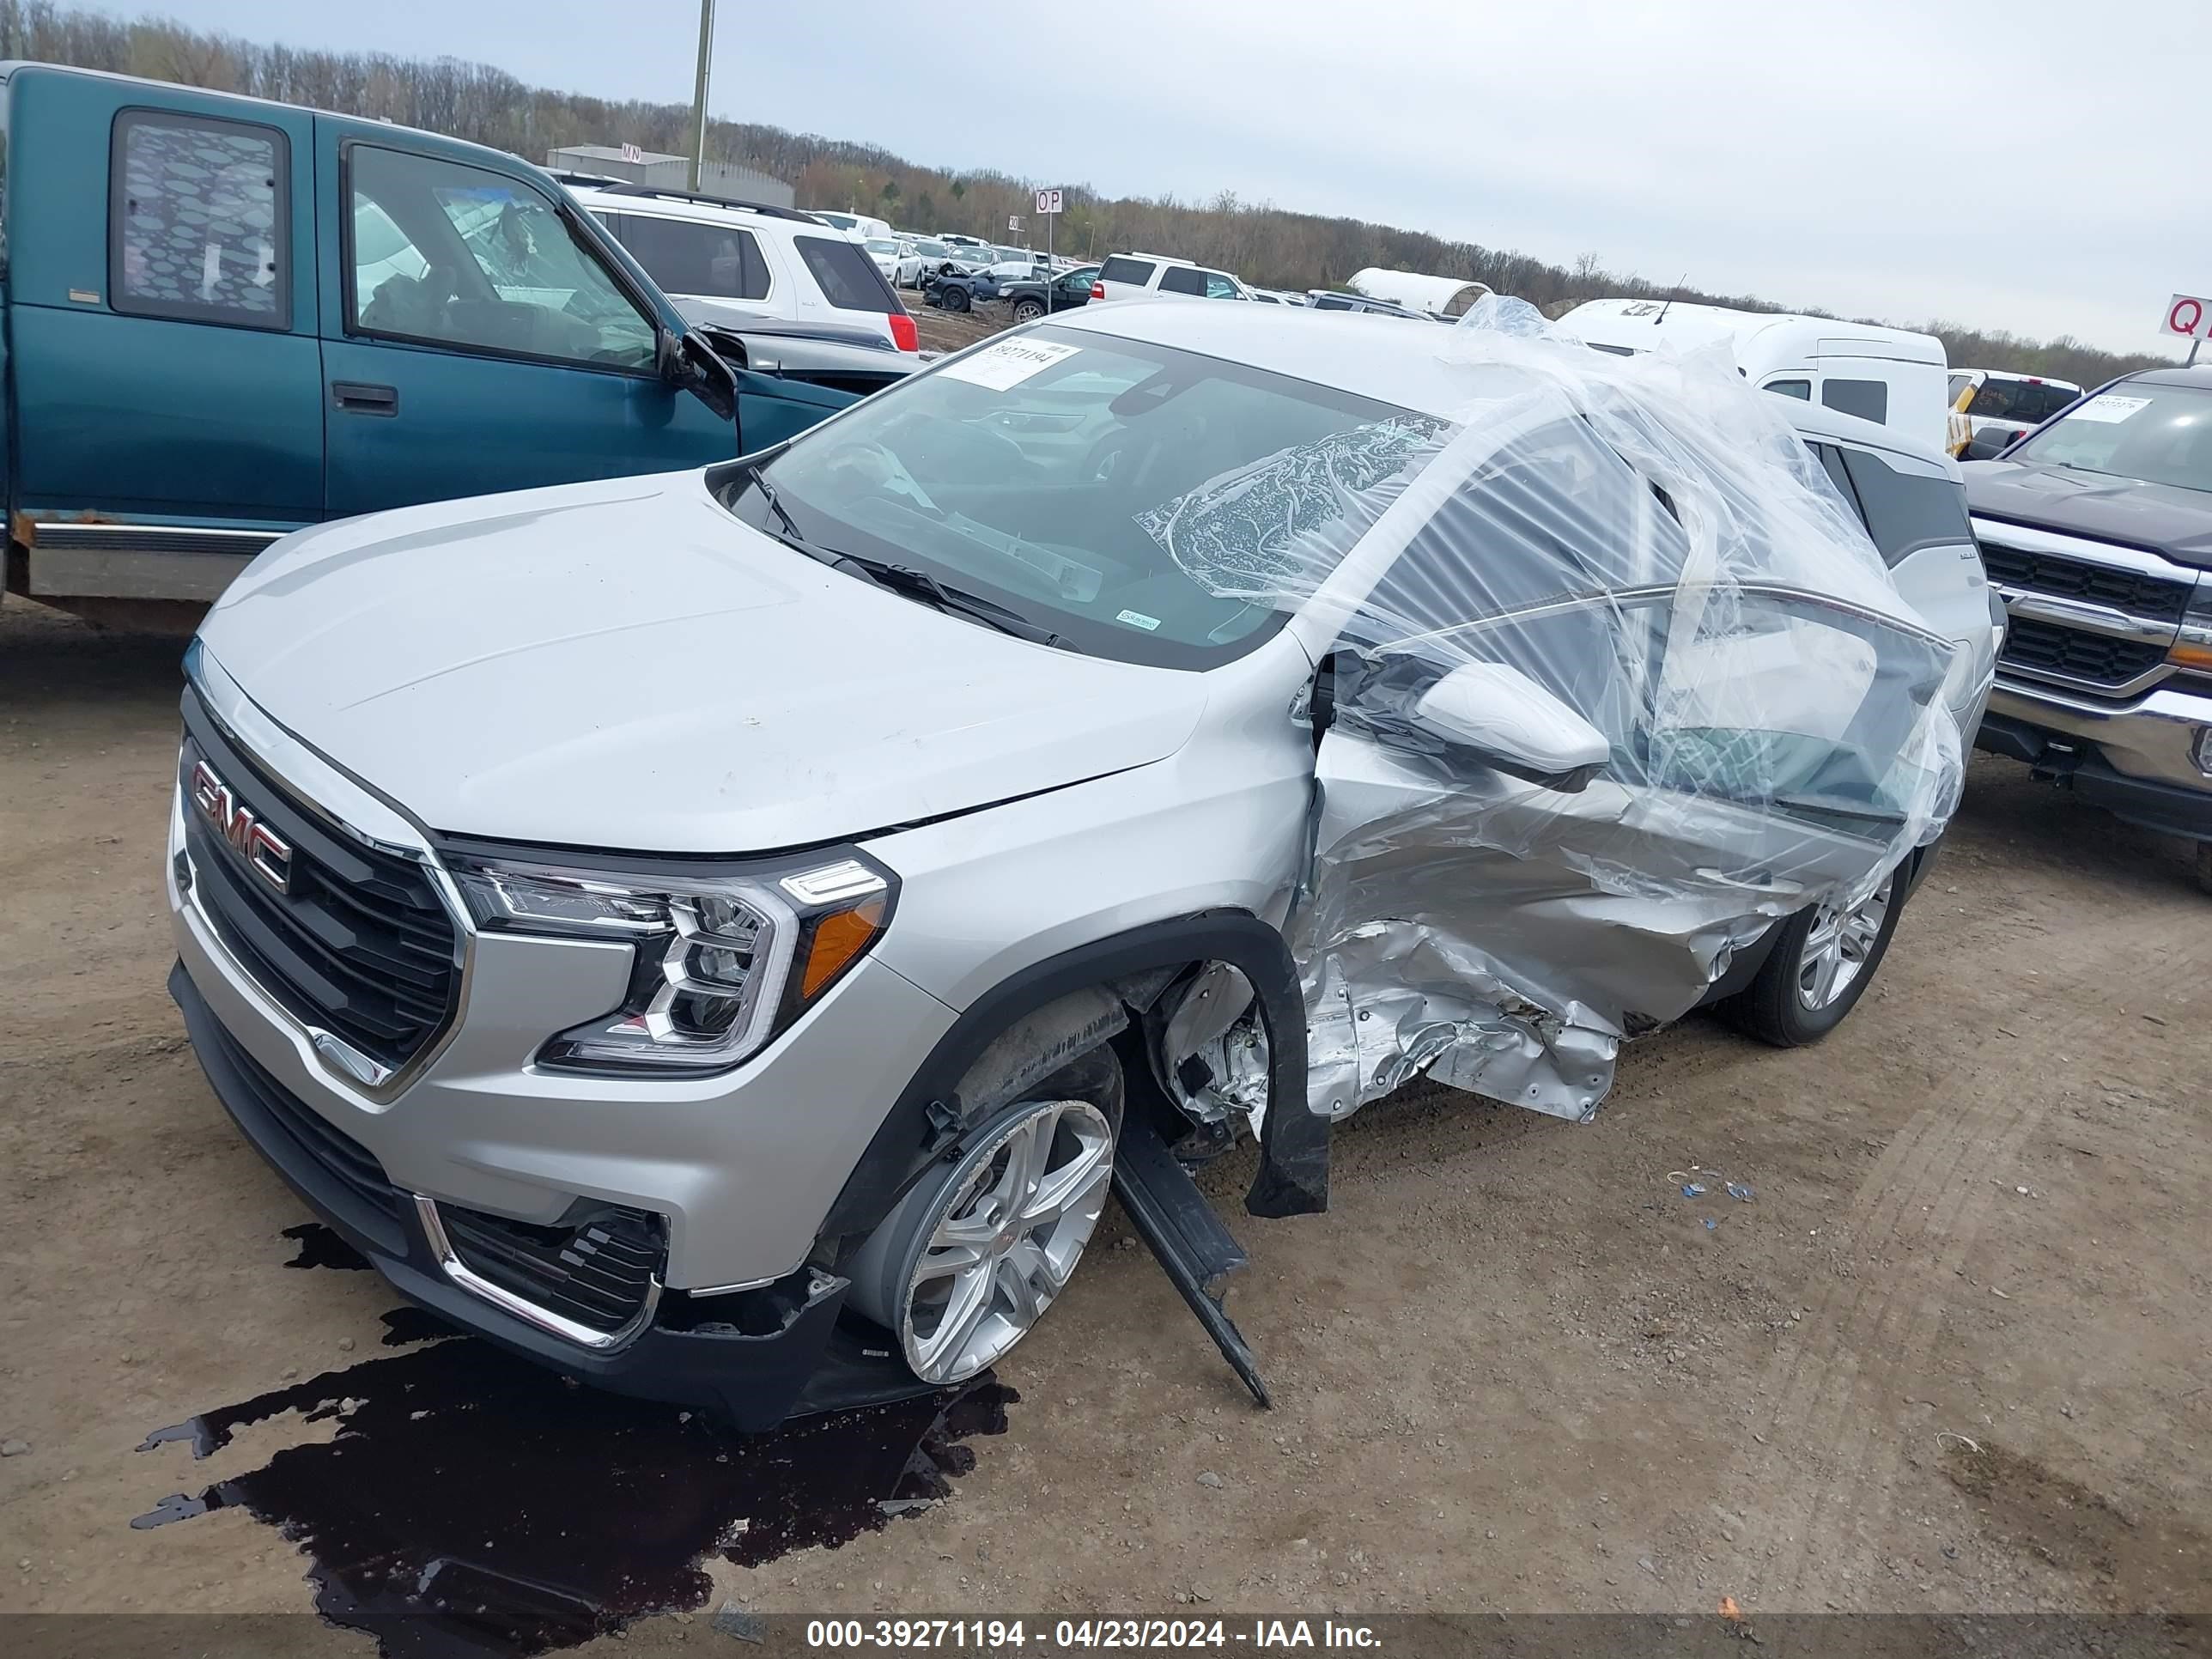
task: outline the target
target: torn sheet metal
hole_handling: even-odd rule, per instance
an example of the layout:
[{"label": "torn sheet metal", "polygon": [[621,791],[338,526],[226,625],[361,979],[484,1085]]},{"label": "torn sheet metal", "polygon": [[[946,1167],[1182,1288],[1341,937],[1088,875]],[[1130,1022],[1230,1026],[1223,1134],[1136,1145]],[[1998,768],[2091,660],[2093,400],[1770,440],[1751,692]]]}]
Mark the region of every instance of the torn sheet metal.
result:
[{"label": "torn sheet metal", "polygon": [[1566,1117],[1587,1118],[1608,1090],[1619,1043],[1686,1012],[1769,926],[1811,903],[1856,902],[1948,822],[1963,778],[1960,729],[1940,695],[1953,647],[1904,600],[1856,519],[1787,423],[1785,404],[1747,386],[1722,356],[1617,357],[1552,335],[1527,306],[1486,301],[1438,343],[1468,393],[1449,422],[1381,422],[1246,465],[1155,510],[1146,526],[1201,588],[1322,618],[1334,639],[1328,730],[1318,745],[1313,854],[1291,933],[1310,1018],[1311,1111],[1338,1117],[1418,1074]]}]

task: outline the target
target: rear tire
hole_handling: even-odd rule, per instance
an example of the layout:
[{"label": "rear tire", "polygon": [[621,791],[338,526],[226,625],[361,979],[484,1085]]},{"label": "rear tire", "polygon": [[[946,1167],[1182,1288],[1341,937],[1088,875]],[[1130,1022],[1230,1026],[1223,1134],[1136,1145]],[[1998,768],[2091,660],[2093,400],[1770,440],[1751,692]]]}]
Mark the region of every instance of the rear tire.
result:
[{"label": "rear tire", "polygon": [[1776,1048],[1797,1047],[1818,1042],[1843,1022],[1863,996],[1884,957],[1902,910],[1911,866],[1908,860],[1862,903],[1843,912],[1826,905],[1810,906],[1786,920],[1765,961],[1748,988],[1718,1006],[1723,1015],[1747,1034]]},{"label": "rear tire", "polygon": [[2196,879],[2200,890],[2208,895],[2212,895],[2212,841],[2197,842],[2195,866]]},{"label": "rear tire", "polygon": [[971,309],[970,297],[964,289],[947,289],[943,294],[941,303],[943,308],[950,312],[966,313]]}]

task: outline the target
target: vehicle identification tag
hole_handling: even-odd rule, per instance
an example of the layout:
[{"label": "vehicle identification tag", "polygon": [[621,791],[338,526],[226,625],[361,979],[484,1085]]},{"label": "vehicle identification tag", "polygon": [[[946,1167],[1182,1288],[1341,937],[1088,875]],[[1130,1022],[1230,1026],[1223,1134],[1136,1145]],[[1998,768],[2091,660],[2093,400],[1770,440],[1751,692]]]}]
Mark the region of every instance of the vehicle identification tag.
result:
[{"label": "vehicle identification tag", "polygon": [[2125,421],[2147,405],[2151,399],[2107,393],[2092,398],[2068,418],[2106,423],[2116,423]]},{"label": "vehicle identification tag", "polygon": [[938,372],[945,376],[1000,391],[1007,390],[1078,353],[1079,346],[1020,338],[997,343]]}]

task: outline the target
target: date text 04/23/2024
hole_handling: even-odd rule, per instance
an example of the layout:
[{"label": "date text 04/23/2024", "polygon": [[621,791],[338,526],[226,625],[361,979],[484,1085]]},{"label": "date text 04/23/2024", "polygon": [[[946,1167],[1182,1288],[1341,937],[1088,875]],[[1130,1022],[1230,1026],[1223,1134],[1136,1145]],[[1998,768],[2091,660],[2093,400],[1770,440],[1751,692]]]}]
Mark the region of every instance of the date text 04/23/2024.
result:
[{"label": "date text 04/23/2024", "polygon": [[1321,1649],[1377,1650],[1382,1644],[1372,1628],[1358,1623],[1290,1618],[1232,1621],[1218,1619],[1109,1619],[1042,1620],[1008,1619],[810,1620],[805,1638],[809,1649],[825,1650],[966,1650],[970,1652],[1049,1655],[1057,1652],[1191,1649],[1241,1650],[1261,1654]]}]

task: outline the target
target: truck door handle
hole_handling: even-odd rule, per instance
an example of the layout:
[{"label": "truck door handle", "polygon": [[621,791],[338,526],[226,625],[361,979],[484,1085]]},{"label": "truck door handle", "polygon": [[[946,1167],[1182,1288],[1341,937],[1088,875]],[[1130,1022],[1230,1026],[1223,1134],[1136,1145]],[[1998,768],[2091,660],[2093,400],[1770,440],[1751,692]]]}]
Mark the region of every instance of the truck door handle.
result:
[{"label": "truck door handle", "polygon": [[398,395],[395,387],[386,385],[338,381],[331,382],[331,401],[336,408],[365,415],[395,416],[398,408]]}]

